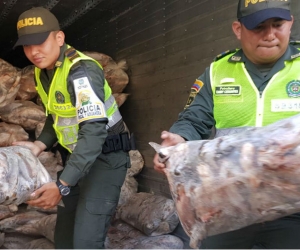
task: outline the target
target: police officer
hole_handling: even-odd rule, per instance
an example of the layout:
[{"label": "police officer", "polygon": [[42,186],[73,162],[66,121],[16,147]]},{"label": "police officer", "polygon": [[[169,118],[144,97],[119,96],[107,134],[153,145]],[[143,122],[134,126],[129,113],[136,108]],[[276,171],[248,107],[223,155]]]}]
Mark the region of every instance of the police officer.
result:
[{"label": "police officer", "polygon": [[35,74],[36,88],[46,110],[47,119],[41,135],[33,142],[16,142],[15,145],[23,145],[29,147],[37,157],[42,151],[50,149],[57,142],[63,148],[67,159],[63,170],[56,183],[52,182],[44,185],[32,194],[36,199],[27,202],[31,205],[47,209],[57,205],[62,198],[64,206],[58,206],[57,219],[55,231],[55,248],[72,248],[93,249],[104,248],[104,243],[110,221],[118,202],[121,188],[129,165],[128,144],[129,139],[119,110],[104,75],[101,65],[91,58],[86,56],[65,43],[65,35],[60,29],[58,21],[54,15],[46,9],[41,7],[36,7],[23,12],[19,17],[17,25],[18,40],[14,46],[22,45],[26,56],[35,66]]},{"label": "police officer", "polygon": [[[239,0],[237,14],[238,20],[233,22],[232,27],[233,31],[242,46],[240,50],[228,51],[218,56],[215,60],[195,82],[192,87],[188,101],[183,111],[179,114],[179,118],[172,126],[169,132],[163,131],[161,136],[163,140],[162,145],[169,146],[188,140],[198,140],[210,138],[214,126],[217,130],[216,136],[231,134],[250,126],[264,126],[299,113],[300,109],[300,51],[289,43],[290,34],[293,21],[290,11],[290,0],[267,0],[259,1]],[[246,249],[255,247],[264,248],[300,248],[300,213],[264,223],[251,225],[241,229],[209,237],[202,242],[202,248]],[[154,156],[154,168],[161,172],[165,166],[158,161],[158,155]]]}]

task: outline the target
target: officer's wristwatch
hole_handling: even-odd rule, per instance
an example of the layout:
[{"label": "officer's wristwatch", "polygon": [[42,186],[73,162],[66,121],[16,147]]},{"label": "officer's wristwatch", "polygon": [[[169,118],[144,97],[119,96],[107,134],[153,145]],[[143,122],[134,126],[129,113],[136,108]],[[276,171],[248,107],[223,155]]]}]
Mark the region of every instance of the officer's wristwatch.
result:
[{"label": "officer's wristwatch", "polygon": [[70,192],[70,187],[68,186],[66,186],[61,183],[59,179],[58,179],[56,183],[56,184],[59,189],[61,195],[63,196],[67,196]]}]

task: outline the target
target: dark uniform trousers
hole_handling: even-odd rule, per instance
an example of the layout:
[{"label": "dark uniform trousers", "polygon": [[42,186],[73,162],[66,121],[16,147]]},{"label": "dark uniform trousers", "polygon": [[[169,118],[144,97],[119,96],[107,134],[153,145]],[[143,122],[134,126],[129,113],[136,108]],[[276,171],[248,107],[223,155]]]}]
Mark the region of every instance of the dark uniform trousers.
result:
[{"label": "dark uniform trousers", "polygon": [[63,197],[64,207],[58,205],[57,218],[54,240],[56,249],[99,249],[104,248],[104,244],[105,240],[112,216],[118,203],[121,189],[126,175],[127,169],[130,165],[130,159],[128,153],[121,150],[116,152],[112,152],[108,154],[101,154],[97,159],[86,176],[79,181],[78,185],[72,187],[69,196]]},{"label": "dark uniform trousers", "polygon": [[209,237],[202,241],[201,248],[204,249],[252,249],[250,248],[258,249],[262,249],[266,248],[271,249],[300,249],[300,213],[299,213],[288,216],[272,221],[261,223],[256,224],[237,230],[213,236]]}]

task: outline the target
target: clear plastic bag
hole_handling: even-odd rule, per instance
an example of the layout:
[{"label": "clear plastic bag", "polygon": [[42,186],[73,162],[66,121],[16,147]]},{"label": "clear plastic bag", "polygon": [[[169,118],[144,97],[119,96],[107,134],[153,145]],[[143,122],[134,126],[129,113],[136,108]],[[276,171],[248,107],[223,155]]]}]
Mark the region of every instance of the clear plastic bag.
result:
[{"label": "clear plastic bag", "polygon": [[208,236],[214,235],[234,230],[256,223],[273,220],[293,213],[300,212],[300,125],[300,114],[261,128],[252,128],[237,134],[220,137],[212,140],[190,141],[171,147],[160,147],[151,143],[162,158],[166,160],[165,173],[169,183],[172,196],[175,202],[179,217],[183,228],[190,237],[190,247],[197,248],[199,242]]},{"label": "clear plastic bag", "polygon": [[30,194],[44,184],[52,181],[51,177],[47,171],[38,159],[28,148],[20,146],[11,146],[9,147],[0,147],[0,204],[5,205],[13,204],[18,205],[30,199]]}]

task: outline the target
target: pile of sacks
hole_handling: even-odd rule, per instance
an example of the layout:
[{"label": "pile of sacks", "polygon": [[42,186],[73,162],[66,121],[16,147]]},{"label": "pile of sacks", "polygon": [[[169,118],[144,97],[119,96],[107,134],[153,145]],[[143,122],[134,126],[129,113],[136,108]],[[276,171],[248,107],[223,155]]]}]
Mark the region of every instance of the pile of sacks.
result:
[{"label": "pile of sacks", "polygon": [[[34,81],[34,65],[29,65],[21,69],[15,67],[4,60],[0,59],[0,139],[0,146],[10,146],[12,141],[27,140],[32,133],[36,138],[40,133],[44,125],[46,118],[40,99],[37,94]],[[116,62],[110,57],[104,54],[96,52],[84,52],[88,55],[92,57],[96,60],[103,66],[104,74],[112,90],[114,96],[119,107],[125,102],[129,94],[123,92],[129,81],[129,78],[126,71],[128,67],[125,59]]]},{"label": "pile of sacks", "polygon": [[[29,206],[24,203],[28,198],[31,192],[40,186],[50,181],[55,181],[57,171],[61,161],[59,154],[55,155],[51,152],[44,152],[37,158],[33,155],[29,149],[19,146],[12,146],[8,147],[0,147],[1,178],[0,197],[4,197],[0,201],[0,247],[7,249],[54,249],[54,232],[57,214],[57,208],[45,210]],[[105,242],[106,248],[113,249],[139,249],[143,248],[152,249],[183,249],[183,241],[177,237],[170,234],[178,225],[179,220],[173,200],[160,196],[148,193],[138,193],[138,184],[134,177],[142,170],[144,163],[143,159],[138,150],[131,150],[129,153],[131,161],[131,168],[129,168],[123,185],[121,191],[120,200]]]},{"label": "pile of sacks", "polygon": [[105,244],[106,248],[115,249],[183,249],[183,241],[179,238],[171,234],[177,226],[179,222],[179,220],[173,200],[169,199],[165,197],[148,193],[140,193],[136,193],[136,194],[128,199],[124,204],[118,206],[115,218],[108,232]]},{"label": "pile of sacks", "polygon": [[[27,206],[24,202],[32,191],[45,182],[56,181],[56,173],[62,169],[62,160],[59,153],[50,151],[44,152],[37,158],[33,155],[26,148],[10,146],[13,141],[31,140],[37,137],[43,128],[46,116],[36,91],[34,81],[34,67],[30,65],[22,69],[16,68],[0,58],[0,156],[4,156],[0,160],[0,179],[1,183],[0,192],[0,248],[5,249],[54,249],[54,231],[57,213],[57,208],[45,210]],[[141,248],[180,249],[184,247],[180,239],[170,234],[179,223],[174,202],[164,197],[146,193],[138,193],[138,184],[135,178],[140,172],[144,165],[144,161],[138,149],[129,151],[131,166],[128,170],[121,192],[119,203],[105,242],[106,248],[134,249]],[[103,66],[104,74],[120,107],[129,95],[122,92],[128,83],[127,67],[125,59],[117,63],[109,56],[95,52],[84,52],[99,62]],[[37,167],[42,168],[43,176],[37,175]],[[16,169],[16,165],[23,167]]]},{"label": "pile of sacks", "polygon": [[129,78],[127,73],[128,67],[127,63],[125,59],[123,59],[117,62],[115,61],[109,56],[105,54],[97,52],[84,51],[83,53],[88,56],[96,60],[103,67],[104,75],[112,91],[113,95],[114,96],[119,107],[125,102],[129,94],[127,93],[123,93],[123,91],[127,85],[129,81]]}]

